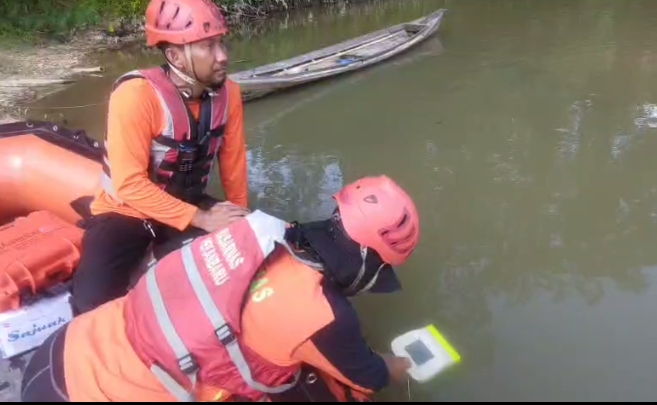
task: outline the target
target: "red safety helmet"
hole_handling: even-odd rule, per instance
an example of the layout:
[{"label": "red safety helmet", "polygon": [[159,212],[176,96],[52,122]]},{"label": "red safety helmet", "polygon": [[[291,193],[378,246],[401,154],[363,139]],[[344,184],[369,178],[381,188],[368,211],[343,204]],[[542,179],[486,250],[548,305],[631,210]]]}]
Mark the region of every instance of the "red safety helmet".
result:
[{"label": "red safety helmet", "polygon": [[349,237],[358,243],[374,250],[379,254],[382,260],[391,265],[396,266],[403,264],[409,257],[419,242],[420,229],[418,212],[412,199],[402,188],[387,176],[362,178],[346,186],[334,195],[338,205],[343,226]]},{"label": "red safety helmet", "polygon": [[227,23],[220,8],[210,0],[151,0],[146,11],[146,22],[145,27],[147,44],[152,47],[164,43],[183,45],[220,35],[224,35],[228,33]]}]

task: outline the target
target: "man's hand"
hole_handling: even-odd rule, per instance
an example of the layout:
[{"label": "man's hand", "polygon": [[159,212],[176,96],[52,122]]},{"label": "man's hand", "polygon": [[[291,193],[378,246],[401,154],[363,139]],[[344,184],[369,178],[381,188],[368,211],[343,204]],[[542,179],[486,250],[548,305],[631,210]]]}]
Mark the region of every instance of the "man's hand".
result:
[{"label": "man's hand", "polygon": [[204,230],[207,232],[212,232],[225,227],[248,214],[250,210],[236,205],[230,202],[221,202],[216,204],[208,210],[203,210],[199,209],[191,221],[191,225]]},{"label": "man's hand", "polygon": [[407,371],[412,365],[410,359],[403,357],[398,357],[391,354],[384,354],[380,356],[385,360],[385,362],[392,380],[397,383],[402,383],[406,381],[408,377]]}]

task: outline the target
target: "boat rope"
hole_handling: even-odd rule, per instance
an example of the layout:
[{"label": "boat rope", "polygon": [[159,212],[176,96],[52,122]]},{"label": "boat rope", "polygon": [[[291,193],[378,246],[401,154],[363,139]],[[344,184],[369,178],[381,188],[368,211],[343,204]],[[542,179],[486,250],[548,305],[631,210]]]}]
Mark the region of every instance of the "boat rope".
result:
[{"label": "boat rope", "polygon": [[86,108],[101,105],[106,103],[110,100],[108,99],[104,101],[86,104],[77,105],[63,106],[45,106],[47,107],[34,106],[26,107],[26,110],[54,110],[71,109]]},{"label": "boat rope", "polygon": [[407,390],[408,402],[412,402],[411,393],[410,377],[411,376],[407,377]]}]

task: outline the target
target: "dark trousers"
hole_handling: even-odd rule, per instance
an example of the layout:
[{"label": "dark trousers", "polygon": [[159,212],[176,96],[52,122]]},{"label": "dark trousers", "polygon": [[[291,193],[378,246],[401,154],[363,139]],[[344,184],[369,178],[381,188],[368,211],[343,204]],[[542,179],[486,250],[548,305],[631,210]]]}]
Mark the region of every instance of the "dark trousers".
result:
[{"label": "dark trousers", "polygon": [[23,377],[21,392],[21,402],[70,402],[67,394],[64,372],[64,351],[65,337],[67,326],[65,325],[50,335],[37,350],[26,367]]},{"label": "dark trousers", "polygon": [[[337,392],[333,392],[325,380],[318,375],[317,371],[314,367],[307,365],[303,365],[301,369],[301,374],[298,383],[291,389],[282,393],[269,395],[270,402],[340,402]],[[352,390],[341,382],[335,381],[333,390],[340,390],[345,398],[342,402],[373,402],[371,401],[364,401],[356,399],[352,394]]]},{"label": "dark trousers", "polygon": [[[76,316],[94,309],[103,304],[126,294],[133,274],[145,257],[149,247],[153,242],[153,252],[156,259],[160,259],[168,253],[181,247],[186,240],[200,236],[207,233],[199,228],[191,227],[182,232],[151,220],[144,220],[113,213],[106,213],[87,219],[84,224],[85,232],[82,242],[82,256],[78,267],[72,278],[71,301],[74,315]],[[203,207],[219,200],[207,198]]]}]

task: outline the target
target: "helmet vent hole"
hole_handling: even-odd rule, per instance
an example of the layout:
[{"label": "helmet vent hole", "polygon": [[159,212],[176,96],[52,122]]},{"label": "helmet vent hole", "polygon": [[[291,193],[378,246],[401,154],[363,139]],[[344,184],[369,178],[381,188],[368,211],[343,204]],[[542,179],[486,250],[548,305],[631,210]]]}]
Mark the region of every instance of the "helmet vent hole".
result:
[{"label": "helmet vent hole", "polygon": [[378,198],[373,194],[366,196],[363,200],[368,203],[375,204],[379,203],[378,202]]},{"label": "helmet vent hole", "polygon": [[407,213],[405,212],[402,217],[398,224],[397,225],[398,228],[402,228],[406,223],[407,222],[409,217]]}]

